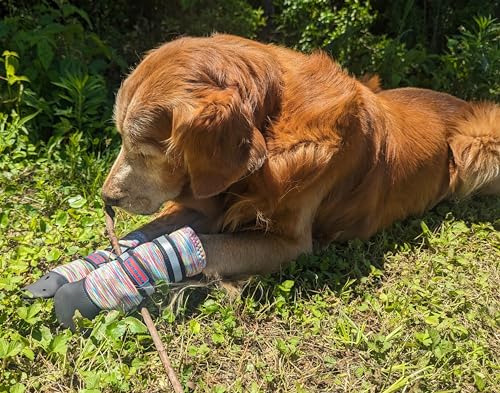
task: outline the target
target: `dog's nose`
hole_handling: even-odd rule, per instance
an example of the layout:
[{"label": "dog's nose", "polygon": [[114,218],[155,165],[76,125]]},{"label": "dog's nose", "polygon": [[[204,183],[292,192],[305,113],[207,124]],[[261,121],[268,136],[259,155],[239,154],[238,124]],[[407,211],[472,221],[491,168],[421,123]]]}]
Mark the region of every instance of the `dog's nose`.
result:
[{"label": "dog's nose", "polygon": [[123,198],[121,198],[106,194],[107,193],[103,192],[102,191],[101,196],[106,205],[113,206],[119,206],[120,202]]}]

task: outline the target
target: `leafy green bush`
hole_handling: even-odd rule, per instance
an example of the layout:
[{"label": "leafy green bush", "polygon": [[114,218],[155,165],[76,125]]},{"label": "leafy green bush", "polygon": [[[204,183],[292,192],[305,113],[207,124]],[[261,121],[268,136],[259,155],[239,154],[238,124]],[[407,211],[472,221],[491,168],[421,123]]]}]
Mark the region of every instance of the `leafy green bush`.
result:
[{"label": "leafy green bush", "polygon": [[447,37],[455,35],[460,27],[471,22],[472,15],[498,15],[500,11],[500,5],[499,1],[455,0],[428,0],[424,1],[406,0],[393,0],[389,1],[377,0],[371,0],[371,4],[378,12],[378,17],[371,31],[377,35],[386,34],[392,37],[399,37],[405,43],[408,48],[413,48],[419,45],[427,49],[428,53],[441,54],[445,51],[447,44]]},{"label": "leafy green bush", "polygon": [[348,0],[339,5],[333,4],[328,0],[284,0],[280,2],[281,13],[275,15],[279,30],[285,43],[303,51],[309,52],[316,49],[322,49],[328,52],[341,64],[357,75],[368,73],[379,73],[386,87],[393,87],[412,84],[415,71],[426,58],[426,54],[424,48],[407,49],[405,43],[398,39],[390,38],[385,34],[376,35],[371,32],[372,27],[378,15],[369,2],[362,2],[358,0]]},{"label": "leafy green bush", "polygon": [[[0,109],[0,183],[20,175],[26,168],[27,163],[34,161],[36,165],[48,168],[50,163],[54,164],[53,174],[63,173],[67,181],[83,184],[92,184],[96,191],[102,182],[102,171],[99,166],[110,161],[114,154],[114,149],[104,150],[113,142],[112,137],[113,126],[101,115],[110,111],[103,79],[98,76],[77,76],[69,74],[53,84],[59,88],[59,96],[50,112],[54,119],[58,119],[51,129],[52,135],[48,140],[40,140],[33,132],[36,128],[35,122],[38,116],[47,114],[42,108],[35,110],[26,104],[26,100],[40,99],[33,95],[29,97],[22,92],[30,91],[24,85],[31,83],[27,77],[16,74],[19,63],[19,57],[16,52],[5,51],[1,59],[5,66],[5,76],[0,75],[0,91],[5,98]],[[97,160],[92,152],[99,152],[97,157],[102,157],[105,161]],[[107,111],[102,110],[102,106],[107,107]],[[97,177],[94,173],[101,173]],[[20,108],[24,109],[23,114]],[[101,134],[98,138],[97,133]]]},{"label": "leafy green bush", "polygon": [[31,64],[24,71],[33,84],[31,88],[38,94],[50,89],[51,82],[57,79],[62,74],[68,71],[78,70],[92,74],[102,74],[118,63],[122,68],[127,67],[113,50],[102,41],[98,35],[93,32],[93,25],[86,12],[64,0],[51,3],[45,2],[37,3],[28,9],[22,9],[16,15],[5,17],[0,23],[0,44],[18,53],[26,64]]},{"label": "leafy green bush", "polygon": [[251,2],[244,0],[146,0],[138,2],[134,2],[127,0],[105,1],[97,2],[93,0],[76,0],[72,2],[87,13],[100,37],[104,37],[112,47],[118,49],[129,64],[135,64],[142,53],[163,43],[182,35],[206,35],[216,32],[230,33],[252,38],[256,37],[259,31],[266,23],[263,12],[258,3],[254,6]]},{"label": "leafy green bush", "polygon": [[[446,17],[439,13],[431,17],[435,28],[428,32],[427,21],[422,21],[428,11],[422,10],[411,0],[396,1],[392,7],[378,5],[383,15],[368,1],[352,0],[341,1],[321,0],[281,0],[276,2],[277,11],[274,17],[278,33],[277,40],[306,52],[321,48],[328,52],[341,64],[355,74],[376,73],[380,75],[385,88],[391,88],[410,85],[444,90],[464,98],[476,98],[497,99],[500,91],[499,64],[500,22],[490,17],[478,16],[474,18],[475,25],[471,28],[459,27],[460,34],[454,34],[446,40],[437,33],[438,28],[443,32],[453,31],[457,22],[468,24],[470,15],[459,12],[463,19],[457,20],[451,3],[445,2],[441,5],[430,1],[431,6],[445,12]],[[467,10],[477,12],[488,12],[496,9],[491,3],[480,6],[466,1]],[[393,16],[388,26],[380,28],[380,20],[387,21],[387,12]],[[437,42],[443,40],[447,44],[443,53],[435,51],[442,46]]]},{"label": "leafy green bush", "polygon": [[284,41],[289,45],[303,51],[309,52],[320,47],[335,54],[338,61],[343,63],[358,55],[362,55],[373,38],[368,29],[377,17],[369,3],[362,3],[358,0],[347,0],[340,6],[332,5],[329,0],[283,0],[280,4],[281,13],[275,15],[278,23],[278,31],[283,32]]},{"label": "leafy green bush", "polygon": [[441,80],[440,87],[455,94],[468,99],[497,99],[500,95],[500,21],[489,17],[474,17],[474,24],[470,28],[462,27],[459,34],[448,38],[446,54],[442,56],[443,68],[434,73]]},{"label": "leafy green bush", "polygon": [[[107,129],[106,122],[110,117],[113,96],[103,76],[115,69],[120,74],[125,67],[123,60],[92,31],[93,27],[87,13],[63,0],[50,5],[45,2],[38,4],[13,16],[6,17],[0,23],[0,44],[11,50],[6,52],[16,54],[4,56],[7,84],[1,91],[7,91],[6,98],[2,102],[4,111],[12,107],[12,102],[16,101],[16,111],[22,117],[34,111],[41,112],[30,124],[32,138],[45,141],[55,135],[60,135],[77,130],[83,131],[91,144],[96,145],[96,133],[102,134]],[[16,80],[17,91],[13,91],[14,76],[9,76],[10,68],[19,68],[18,56],[22,59],[22,70],[26,76],[21,80]]]}]

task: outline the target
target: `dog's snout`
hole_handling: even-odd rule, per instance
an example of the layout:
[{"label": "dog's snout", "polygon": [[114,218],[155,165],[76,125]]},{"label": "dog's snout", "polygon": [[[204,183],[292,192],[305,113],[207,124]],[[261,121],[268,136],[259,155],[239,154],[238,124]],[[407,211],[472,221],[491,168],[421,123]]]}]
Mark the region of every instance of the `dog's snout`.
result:
[{"label": "dog's snout", "polygon": [[105,199],[104,200],[106,205],[113,206],[119,206],[121,199],[115,198],[107,198]]},{"label": "dog's snout", "polygon": [[119,206],[120,202],[123,198],[122,197],[118,197],[111,195],[109,195],[103,191],[101,194],[101,196],[106,205],[113,206]]}]

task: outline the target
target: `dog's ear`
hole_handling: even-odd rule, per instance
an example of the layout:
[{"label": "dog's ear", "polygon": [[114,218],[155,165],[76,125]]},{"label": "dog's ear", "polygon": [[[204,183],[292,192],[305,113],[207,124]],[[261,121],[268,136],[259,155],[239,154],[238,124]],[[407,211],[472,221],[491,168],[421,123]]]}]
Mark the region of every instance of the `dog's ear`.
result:
[{"label": "dog's ear", "polygon": [[203,97],[199,106],[187,114],[183,114],[184,119],[177,119],[177,124],[182,123],[175,129],[174,143],[182,149],[185,163],[189,173],[192,192],[196,198],[205,198],[217,195],[245,176],[259,169],[263,164],[267,156],[266,144],[263,136],[254,123],[254,114],[250,105],[242,100],[237,89],[230,87],[219,90],[212,91]]}]

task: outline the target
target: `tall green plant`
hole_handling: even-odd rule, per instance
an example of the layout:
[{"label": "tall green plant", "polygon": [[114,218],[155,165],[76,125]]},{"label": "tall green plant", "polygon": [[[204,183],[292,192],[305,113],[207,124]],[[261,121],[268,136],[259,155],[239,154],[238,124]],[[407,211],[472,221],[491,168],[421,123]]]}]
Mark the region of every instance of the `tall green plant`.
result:
[{"label": "tall green plant", "polygon": [[6,84],[0,84],[0,94],[1,92],[0,102],[3,108],[15,107],[19,112],[19,105],[21,101],[24,90],[24,86],[23,82],[29,82],[29,79],[23,75],[17,75],[16,71],[18,67],[18,59],[19,55],[15,52],[6,50],[2,53],[2,57],[0,58],[0,62],[4,64],[4,75],[0,75],[0,80],[6,81]]},{"label": "tall green plant", "polygon": [[35,146],[29,142],[27,123],[33,119],[39,112],[36,112],[22,118],[17,112],[13,111],[10,115],[5,113],[0,113],[0,157],[4,156],[5,160],[1,160],[2,164],[0,164],[3,168],[1,169],[6,169],[3,165],[7,160],[13,163],[31,156],[35,154]]},{"label": "tall green plant", "polygon": [[110,114],[109,110],[103,111],[107,103],[107,92],[103,78],[98,75],[92,75],[77,73],[68,73],[52,84],[60,88],[58,94],[57,106],[53,113],[60,119],[55,128],[61,133],[65,133],[71,130],[80,130],[92,137],[91,130],[103,128],[105,124],[105,116]]},{"label": "tall green plant", "polygon": [[1,95],[0,102],[0,171],[3,176],[8,176],[17,164],[24,159],[33,155],[35,151],[35,146],[31,143],[26,125],[39,114],[40,111],[36,111],[24,116],[19,115],[19,108],[22,102],[25,83],[30,82],[26,76],[17,74],[19,56],[16,52],[10,51],[4,51],[0,60],[4,65],[4,73],[0,75],[0,91]]},{"label": "tall green plant", "polygon": [[443,69],[436,72],[436,76],[440,81],[440,87],[467,99],[491,99],[498,100],[500,96],[500,21],[491,17],[474,17],[474,23],[470,28],[462,27],[459,34],[448,38],[446,54],[442,57]]}]

